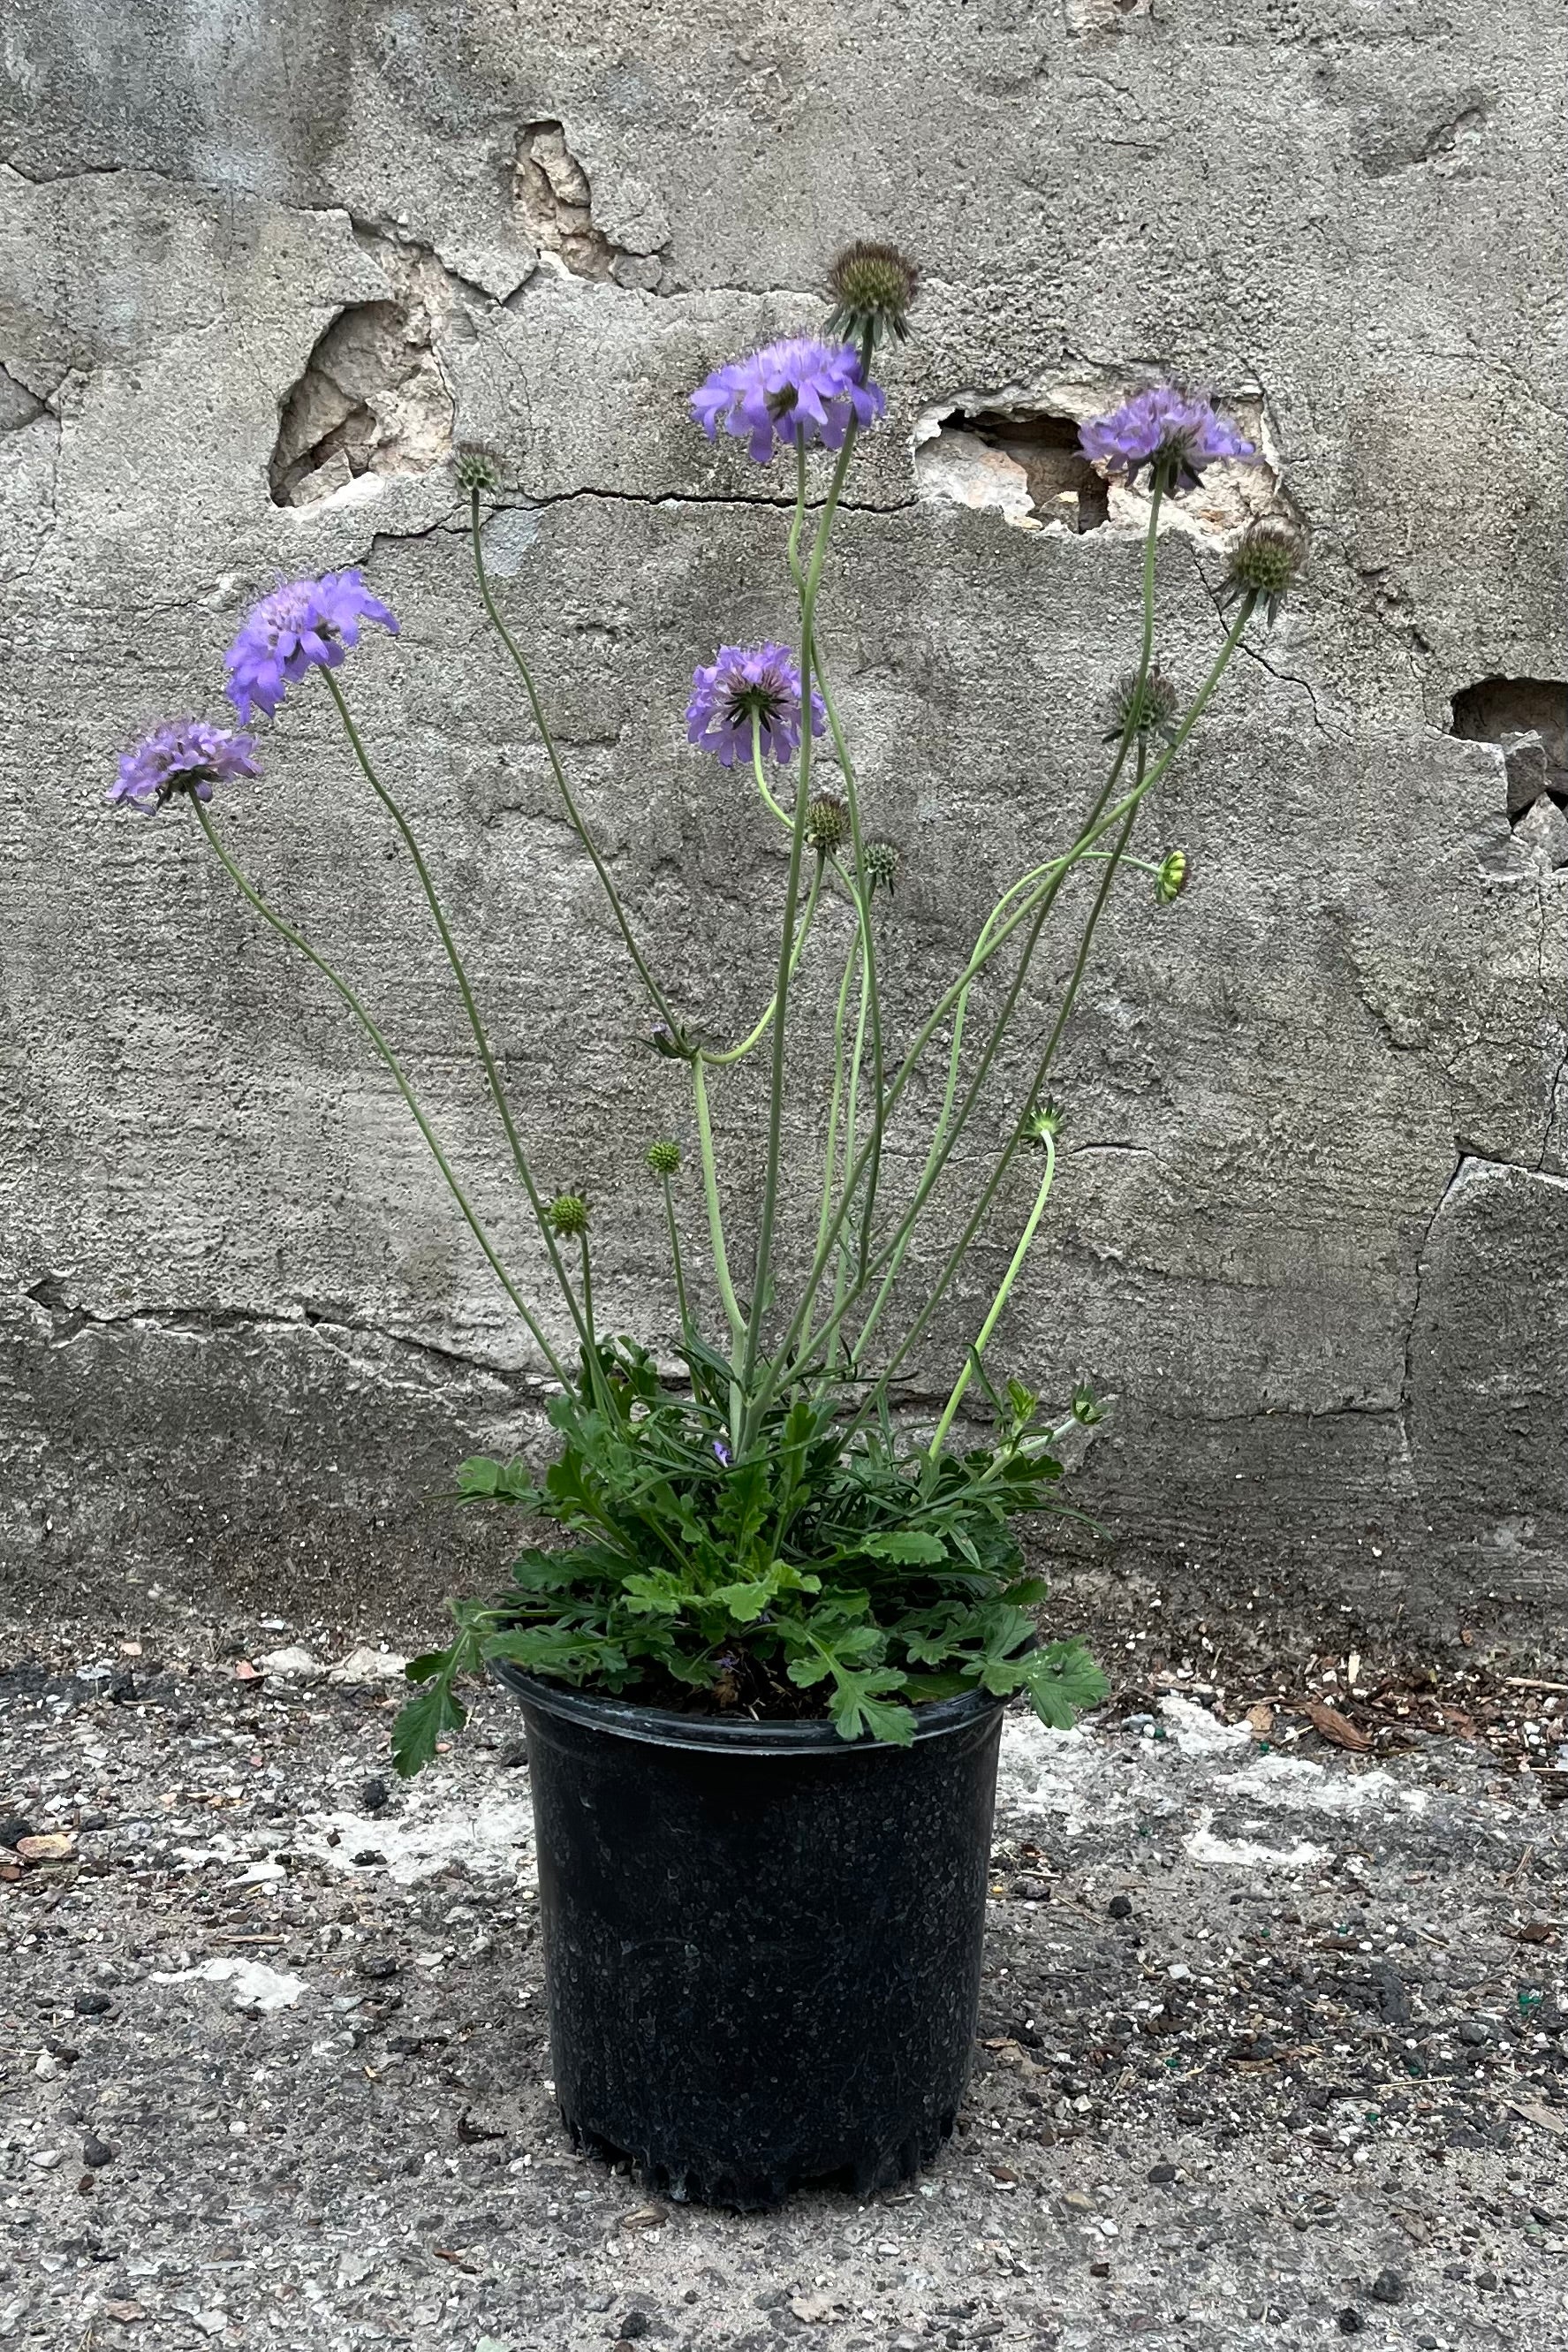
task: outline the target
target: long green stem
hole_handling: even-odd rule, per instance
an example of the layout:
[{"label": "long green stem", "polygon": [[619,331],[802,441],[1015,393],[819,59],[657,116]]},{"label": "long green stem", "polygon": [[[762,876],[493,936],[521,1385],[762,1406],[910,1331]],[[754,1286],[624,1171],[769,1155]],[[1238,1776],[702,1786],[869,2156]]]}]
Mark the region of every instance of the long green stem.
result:
[{"label": "long green stem", "polygon": [[204,805],[193,795],[192,802],[209,844],[246,900],[283,940],[302,954],[326,979],[366,1034],[394,1080],[453,1197],[490,1265],[557,1378],[566,1386],[570,1385],[566,1370],[528,1305],[520,1296],[461,1185],[391,1045],[352,988],[309,942],[267,902],[242,871],[219,835]]},{"label": "long green stem", "polygon": [[323,672],[359,767],[392,820],[403,842],[433,915],[480,1056],[491,1095],[497,1107],[517,1173],[527,1193],[537,1225],[546,1244],[555,1275],[582,1339],[586,1336],[582,1318],[521,1141],[466,971],[419,845],[399,804],[379,778],[336,677],[329,669]]},{"label": "long green stem", "polygon": [[812,629],[812,664],[821,687],[833,743],[843,776],[852,829],[857,908],[862,927],[873,1054],[873,1122],[865,1203],[861,1221],[860,1262],[862,1276],[873,1223],[884,1126],[884,1085],[883,1025],[873,917],[873,896],[867,873],[855,771]]},{"label": "long green stem", "polygon": [[[1251,594],[1245,598],[1209,672],[1162,757],[1142,776],[1133,790],[1090,825],[1059,863],[1063,874],[1088,854],[1103,835],[1129,817],[1171,765],[1196,726],[1234,655],[1257,599]],[[773,1361],[778,1368],[760,1394],[761,1410],[802,1370],[800,1362],[789,1354],[799,1343],[798,1327],[788,1333]],[[890,1092],[890,1106],[902,1089],[905,1076],[935,1024],[936,1015],[917,1039]],[[825,1241],[831,1251],[848,1205],[842,1201]],[[877,1279],[894,1244],[890,1243],[872,1264],[867,1279]],[[1025,917],[1030,902],[1004,926],[992,949]],[[851,1190],[859,1178],[866,1154],[862,1151],[852,1180]],[[820,1347],[830,1335],[827,1327],[816,1334],[815,1344]],[[821,1268],[814,1265],[809,1285],[821,1279]],[[852,1311],[857,1297],[852,1294],[846,1303],[845,1312]],[[1107,863],[1107,878],[1114,877],[1115,864]],[[968,1244],[966,1237],[959,1244],[959,1252]]]},{"label": "long green stem", "polygon": [[[838,1164],[838,1132],[845,1075],[845,1026],[849,992],[861,954],[861,940],[858,929],[849,950],[836,1004],[833,1032],[833,1074],[823,1158],[823,1172],[818,1231],[819,1248],[831,1213]],[[809,1311],[802,1345],[809,1345],[810,1322]]]},{"label": "long green stem", "polygon": [[1043,1137],[1047,1165],[1038,1195],[1009,1266],[937,1425],[928,1451],[933,1461],[938,1456],[954,1418],[968,1387],[977,1360],[982,1360],[1018,1276],[1025,1261],[1047,1203],[1055,1173],[1055,1148],[1053,1137],[1048,1133]]},{"label": "long green stem", "polygon": [[[810,791],[811,730],[811,631],[816,598],[831,528],[857,436],[852,416],[832,474],[800,595],[802,644],[800,659],[802,719],[800,782],[791,835],[777,982],[763,1198],[758,1231],[753,1292],[739,1377],[743,1393],[749,1393],[770,1286],[772,1244],[779,1184],[789,997],[793,966],[793,946]],[[799,449],[797,510],[804,509],[804,449]],[[758,1423],[749,1406],[741,1438],[747,1444]]]},{"label": "long green stem", "polygon": [[706,1088],[704,1075],[704,1055],[699,1052],[691,1061],[700,1156],[716,1279],[737,1348],[744,1346],[747,1325],[733,1287],[726,1247]]},{"label": "long green stem", "polygon": [[493,595],[485,564],[479,520],[480,500],[477,489],[470,493],[470,533],[476,582],[486,614],[519,675],[559,793],[572,826],[591,859],[632,961],[656,1011],[673,1032],[679,1027],[675,1016],[640,950],[610,872],[574,800],[529,667],[504,622]]},{"label": "long green stem", "polygon": [[[855,1157],[859,1120],[859,1098],[868,1018],[870,966],[862,951],[860,1001],[845,1102],[843,1150],[844,1183],[848,1182]],[[834,1307],[840,1307],[850,1282],[848,1236],[841,1240],[834,1280]],[[829,1370],[836,1370],[840,1350],[838,1332],[841,1327],[841,1317],[835,1324],[835,1334],[830,1349]],[[868,1192],[865,1214],[870,1213],[870,1197]]]},{"label": "long green stem", "polygon": [[671,1181],[667,1175],[661,1180],[669,1236],[679,1313],[684,1335],[691,1334],[693,1328],[684,1275],[684,1267],[677,1224],[674,1213]]},{"label": "long green stem", "polygon": [[[779,1004],[777,990],[758,1020],[739,1045],[724,1052],[705,1051],[705,1058],[712,1068],[731,1066],[745,1058],[761,1040],[774,1021]],[[789,966],[791,974],[797,967],[816,913],[822,883],[823,863],[819,859],[809,894],[807,905],[796,931]]]}]

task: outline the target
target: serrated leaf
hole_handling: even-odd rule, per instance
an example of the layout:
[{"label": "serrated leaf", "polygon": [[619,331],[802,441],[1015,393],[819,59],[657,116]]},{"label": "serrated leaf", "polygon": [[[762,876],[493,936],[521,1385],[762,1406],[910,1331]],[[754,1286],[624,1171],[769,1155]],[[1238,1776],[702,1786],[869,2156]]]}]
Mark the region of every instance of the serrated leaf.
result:
[{"label": "serrated leaf", "polygon": [[835,1687],[828,1704],[831,1717],[841,1737],[851,1741],[866,1734],[890,1744],[906,1746],[914,1741],[916,1725],[913,1709],[883,1695],[903,1687],[904,1677],[897,1670],[883,1668],[862,1674],[835,1672]]},{"label": "serrated leaf", "polygon": [[861,1539],[858,1549],[864,1554],[899,1565],[937,1565],[947,1559],[946,1544],[939,1538],[923,1529],[882,1530]]},{"label": "serrated leaf", "polygon": [[777,1587],[772,1578],[759,1580],[737,1582],[716,1590],[705,1596],[705,1604],[721,1606],[737,1622],[747,1623],[755,1622],[776,1596]]},{"label": "serrated leaf", "polygon": [[1053,1729],[1069,1729],[1080,1713],[1100,1703],[1109,1693],[1108,1680],[1083,1643],[1076,1641],[1054,1643],[1030,1653],[1021,1661],[1020,1681],[1041,1720]]},{"label": "serrated leaf", "polygon": [[438,1739],[445,1733],[459,1731],[466,1721],[466,1711],[457,1699],[449,1680],[443,1675],[418,1696],[408,1701],[394,1719],[391,1738],[391,1750],[394,1768],[400,1778],[410,1779],[434,1757]]}]

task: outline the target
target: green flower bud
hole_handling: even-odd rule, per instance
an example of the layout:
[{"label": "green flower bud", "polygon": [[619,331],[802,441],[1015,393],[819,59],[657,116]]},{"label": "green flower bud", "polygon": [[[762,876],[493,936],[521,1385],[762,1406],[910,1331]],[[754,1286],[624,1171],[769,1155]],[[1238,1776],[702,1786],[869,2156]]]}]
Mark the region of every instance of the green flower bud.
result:
[{"label": "green flower bud", "polygon": [[835,794],[825,793],[812,797],[805,822],[804,837],[806,844],[823,857],[840,848],[852,836],[852,827],[848,802]]},{"label": "green flower bud", "polygon": [[546,1213],[556,1234],[563,1238],[574,1238],[585,1234],[589,1227],[590,1214],[588,1202],[580,1195],[560,1194],[549,1204]]},{"label": "green flower bud", "polygon": [[917,267],[889,244],[855,242],[840,253],[830,266],[827,281],[834,307],[823,329],[824,338],[859,344],[868,341],[873,351],[888,332],[904,341],[908,335],[907,315],[915,299],[920,278]]},{"label": "green flower bud", "polygon": [[1054,1139],[1061,1130],[1063,1114],[1054,1100],[1048,1099],[1046,1103],[1030,1114],[1025,1123],[1023,1133],[1030,1141],[1043,1145],[1048,1139]]},{"label": "green flower bud", "polygon": [[677,1173],[681,1165],[681,1152],[679,1143],[672,1139],[659,1139],[651,1144],[646,1154],[646,1166],[653,1175],[663,1178],[671,1177]]},{"label": "green flower bud", "polygon": [[507,470],[505,462],[495,450],[475,443],[459,450],[455,455],[454,464],[459,487],[468,492],[481,491],[497,492],[504,487]]},{"label": "green flower bud", "polygon": [[1161,863],[1156,875],[1155,887],[1156,901],[1161,906],[1169,905],[1186,888],[1189,877],[1189,860],[1185,850],[1176,849],[1167,853]]},{"label": "green flower bud", "polygon": [[894,843],[879,839],[863,844],[863,860],[868,884],[873,890],[879,887],[892,892],[901,863],[901,851]]},{"label": "green flower bud", "polygon": [[1305,562],[1307,551],[1304,535],[1293,525],[1281,520],[1266,518],[1249,524],[1231,553],[1220,601],[1227,604],[1249,593],[1257,595],[1263,604],[1270,625]]},{"label": "green flower bud", "polygon": [[1092,1390],[1087,1383],[1082,1383],[1074,1390],[1071,1408],[1073,1419],[1085,1427],[1092,1426],[1103,1419],[1103,1411],[1096,1402]]},{"label": "green flower bud", "polygon": [[1155,663],[1141,681],[1135,669],[1124,675],[1114,685],[1103,707],[1103,740],[1119,741],[1124,734],[1134,740],[1155,733],[1166,738],[1171,733],[1178,702],[1177,691]]}]

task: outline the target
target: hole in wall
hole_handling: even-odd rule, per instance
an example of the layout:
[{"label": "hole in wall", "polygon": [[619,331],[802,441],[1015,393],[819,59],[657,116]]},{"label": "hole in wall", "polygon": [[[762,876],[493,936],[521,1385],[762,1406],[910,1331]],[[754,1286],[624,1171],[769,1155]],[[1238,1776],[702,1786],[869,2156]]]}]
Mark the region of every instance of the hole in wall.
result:
[{"label": "hole in wall", "polygon": [[1009,520],[1057,520],[1077,534],[1102,527],[1108,519],[1108,487],[1081,453],[1078,421],[1064,413],[980,407],[955,409],[939,423],[935,436],[916,448],[916,478],[926,489],[971,506],[998,508]]},{"label": "hole in wall", "polygon": [[518,134],[514,161],[513,193],[525,232],[539,255],[549,257],[570,277],[657,291],[664,273],[662,253],[667,228],[662,218],[643,223],[647,242],[638,236],[636,251],[612,239],[593,219],[591,186],[586,171],[569,148],[563,125],[556,120],[527,123]]},{"label": "hole in wall", "polygon": [[[1148,378],[1113,377],[1109,373],[1091,379],[1062,380],[1040,390],[965,391],[924,410],[912,434],[916,491],[923,499],[997,511],[1005,522],[1028,531],[1052,529],[1083,536],[1107,528],[1142,530],[1147,518],[1147,489],[1106,481],[1082,454],[1081,423],[1118,404]],[[1207,468],[1201,488],[1169,502],[1164,511],[1172,529],[1201,539],[1228,539],[1257,515],[1272,512],[1296,517],[1281,492],[1260,394],[1255,391],[1218,400],[1260,452],[1260,462],[1218,464]]]},{"label": "hole in wall", "polygon": [[1503,751],[1509,821],[1517,828],[1530,816],[1543,797],[1559,810],[1568,809],[1568,681],[1491,677],[1458,690],[1450,700],[1451,730],[1458,739],[1492,742]]},{"label": "hole in wall", "polygon": [[435,346],[437,336],[448,323],[454,300],[447,274],[430,252],[364,232],[358,240],[379,261],[395,293],[389,299],[351,305],[339,313],[316,341],[303,373],[284,398],[269,470],[269,488],[275,505],[300,507],[331,496],[365,476],[420,475],[444,463],[452,447],[454,403]]}]

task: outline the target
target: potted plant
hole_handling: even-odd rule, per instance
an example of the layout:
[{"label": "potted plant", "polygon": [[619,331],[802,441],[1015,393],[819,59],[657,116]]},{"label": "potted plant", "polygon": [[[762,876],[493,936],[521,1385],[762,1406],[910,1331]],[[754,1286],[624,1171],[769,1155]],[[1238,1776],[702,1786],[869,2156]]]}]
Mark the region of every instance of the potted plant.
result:
[{"label": "potted plant", "polygon": [[[1052,1192],[1059,1119],[1047,1084],[1112,887],[1135,870],[1167,906],[1187,877],[1182,851],[1142,861],[1130,846],[1145,803],[1199,721],[1260,602],[1272,611],[1302,558],[1294,528],[1268,519],[1246,529],[1228,561],[1236,615],[1186,705],[1155,662],[1156,539],[1162,505],[1251,447],[1207,400],[1156,384],[1082,428],[1083,451],[1106,475],[1149,480],[1138,651],[1109,713],[1107,770],[1076,833],[1008,888],[911,1034],[893,1034],[883,980],[898,852],[870,829],[819,619],[836,511],[857,444],[884,415],[877,353],[904,332],[916,274],[891,247],[862,245],[839,257],[823,336],[787,339],[713,373],[690,402],[697,425],[793,474],[783,549],[792,641],[724,646],[695,670],[685,725],[693,756],[747,769],[784,854],[773,993],[744,1035],[726,1043],[668,995],[572,793],[538,689],[486,567],[485,511],[503,486],[492,457],[460,455],[478,596],[527,698],[561,798],[648,999],[650,1045],[688,1095],[697,1146],[694,1206],[677,1142],[652,1139],[645,1168],[662,1195],[676,1345],[666,1360],[601,1325],[589,1202],[540,1187],[436,883],[352,716],[340,675],[364,627],[399,625],[354,570],[281,585],[251,610],[227,656],[229,697],[246,725],[319,671],[364,782],[397,833],[435,922],[554,1287],[549,1307],[525,1296],[493,1244],[390,1043],[347,978],[256,890],[214,818],[218,791],[260,773],[255,739],[193,718],[160,728],[124,757],[110,798],[143,812],[183,803],[255,913],[313,965],[371,1040],[554,1383],[549,1463],[465,1461],[460,1497],[510,1508],[530,1532],[499,1600],[455,1602],[450,1643],[413,1661],[392,1753],[409,1775],[464,1721],[463,1678],[491,1669],[522,1703],[533,1772],[556,2089],[579,2140],[630,2157],[670,2193],[752,2205],[831,2175],[869,2190],[916,2168],[950,2130],[970,2064],[1000,1711],[1018,1692],[1059,1727],[1106,1689],[1081,1643],[1042,1636],[1017,1523],[1060,1507],[1062,1433],[1098,1411],[1082,1387],[1055,1423],[1022,1382],[997,1376],[992,1343]],[[813,1242],[793,1255],[780,1244],[785,1106],[791,1008],[820,909],[836,893],[851,912],[826,1068]],[[1008,1268],[958,1359],[934,1426],[902,1408],[898,1378],[1023,1160],[1034,1177]],[[1016,1118],[983,1177],[956,1162],[1051,920],[1067,916],[1079,943]],[[741,1242],[717,1149],[726,1074],[754,1055],[770,1069],[758,1216]],[[934,1055],[946,1073],[918,1164],[908,1158],[915,1078]],[[935,1276],[910,1244],[929,1217],[943,1221]],[[976,983],[1006,975],[981,1016]]]}]

